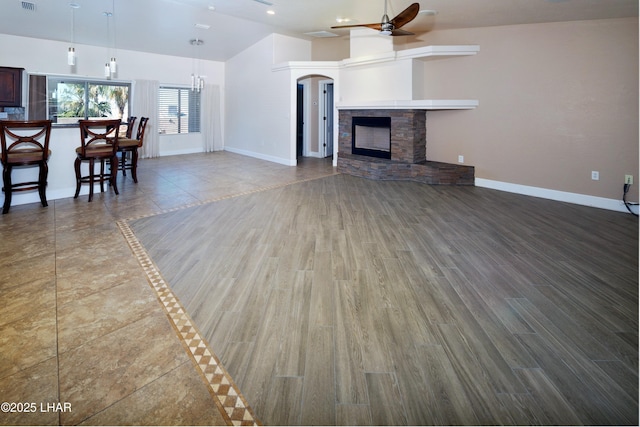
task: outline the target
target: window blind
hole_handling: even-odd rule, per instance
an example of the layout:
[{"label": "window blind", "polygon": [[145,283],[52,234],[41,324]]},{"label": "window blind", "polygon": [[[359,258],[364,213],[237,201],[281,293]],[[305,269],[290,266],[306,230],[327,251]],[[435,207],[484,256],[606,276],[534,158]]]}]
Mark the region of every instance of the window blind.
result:
[{"label": "window blind", "polygon": [[193,91],[187,88],[160,86],[158,96],[159,107],[158,112],[159,117],[158,122],[159,133],[164,134],[180,134],[200,132],[201,93],[197,91]]}]

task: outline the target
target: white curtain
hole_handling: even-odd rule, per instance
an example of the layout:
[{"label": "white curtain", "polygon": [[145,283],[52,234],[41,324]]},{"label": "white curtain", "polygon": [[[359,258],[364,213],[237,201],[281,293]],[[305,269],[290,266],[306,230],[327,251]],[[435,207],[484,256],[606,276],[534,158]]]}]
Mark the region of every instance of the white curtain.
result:
[{"label": "white curtain", "polygon": [[133,115],[137,116],[139,121],[139,117],[148,117],[149,119],[145,130],[144,141],[143,145],[140,151],[140,157],[145,158],[159,157],[158,115],[158,103],[159,81],[137,80],[135,82],[133,98]]},{"label": "white curtain", "polygon": [[203,152],[209,152],[223,150],[223,145],[221,127],[220,87],[216,85],[206,85],[202,92],[202,104],[201,129],[203,140]]}]

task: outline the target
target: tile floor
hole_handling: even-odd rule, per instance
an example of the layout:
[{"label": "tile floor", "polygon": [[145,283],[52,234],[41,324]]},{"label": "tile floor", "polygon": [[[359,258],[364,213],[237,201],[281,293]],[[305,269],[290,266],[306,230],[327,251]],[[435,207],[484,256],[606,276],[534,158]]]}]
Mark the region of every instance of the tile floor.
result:
[{"label": "tile floor", "polygon": [[109,192],[96,194],[90,204],[85,196],[51,201],[46,209],[37,204],[13,206],[9,214],[0,216],[0,393],[2,403],[0,425],[130,425],[212,425],[259,424],[233,382],[198,332],[128,228],[126,220],[146,216],[335,173],[329,159],[306,159],[297,167],[289,167],[225,152],[142,159],[138,167],[139,184],[134,184],[130,177],[119,176],[119,196]]}]

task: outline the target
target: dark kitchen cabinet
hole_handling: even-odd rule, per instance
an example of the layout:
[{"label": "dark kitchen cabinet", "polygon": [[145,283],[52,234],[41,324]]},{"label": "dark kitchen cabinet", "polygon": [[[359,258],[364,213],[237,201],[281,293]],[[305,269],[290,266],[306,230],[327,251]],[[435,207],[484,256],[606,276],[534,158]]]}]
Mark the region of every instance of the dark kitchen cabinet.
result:
[{"label": "dark kitchen cabinet", "polygon": [[20,68],[0,67],[0,107],[18,107],[22,106],[22,77],[24,69]]}]

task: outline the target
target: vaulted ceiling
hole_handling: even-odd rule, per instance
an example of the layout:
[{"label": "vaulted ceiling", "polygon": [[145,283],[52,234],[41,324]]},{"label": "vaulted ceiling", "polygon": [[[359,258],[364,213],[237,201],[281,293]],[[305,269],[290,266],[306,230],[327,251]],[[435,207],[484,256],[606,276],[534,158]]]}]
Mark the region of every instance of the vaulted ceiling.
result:
[{"label": "vaulted ceiling", "polygon": [[[350,23],[365,23],[380,22],[385,6],[385,0],[1,0],[0,5],[0,33],[76,43],[155,53],[187,57],[195,55],[189,40],[197,38],[205,41],[197,55],[203,59],[225,61],[273,32],[310,39],[330,32],[338,36],[348,35],[348,30],[331,30],[332,26],[339,25],[336,19],[351,19]],[[562,21],[633,17],[638,17],[638,0],[419,0],[421,12],[416,19],[404,28],[419,34],[432,30]],[[416,0],[387,0],[388,16],[393,17]]]}]

